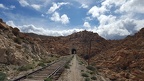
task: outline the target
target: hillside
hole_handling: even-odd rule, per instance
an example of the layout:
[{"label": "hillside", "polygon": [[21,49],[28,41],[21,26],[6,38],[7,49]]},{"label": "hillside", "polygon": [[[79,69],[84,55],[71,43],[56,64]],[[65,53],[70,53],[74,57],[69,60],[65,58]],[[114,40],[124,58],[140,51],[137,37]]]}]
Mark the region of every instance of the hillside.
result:
[{"label": "hillside", "polygon": [[95,65],[99,70],[100,71],[106,74],[106,76],[110,78],[113,81],[123,81],[127,80],[132,81],[137,81],[144,80],[143,75],[144,77],[144,28],[137,33],[133,36],[129,36],[122,40],[116,41],[113,43],[112,44],[111,48],[110,48],[107,50],[100,53],[91,59],[91,63],[94,63]]},{"label": "hillside", "polygon": [[43,45],[47,50],[48,51],[52,53],[53,54],[57,54],[64,55],[71,54],[73,48],[74,49],[75,49],[77,53],[78,54],[82,56],[83,57],[88,56],[86,55],[90,52],[88,51],[91,50],[91,57],[98,53],[100,53],[102,51],[107,49],[107,45],[111,44],[110,43],[110,42],[101,37],[96,33],[91,32],[87,31],[83,31],[75,33],[74,33],[68,36],[62,37],[63,36],[59,37],[43,36],[30,33],[28,33],[26,34],[32,37],[34,37],[35,40],[40,39],[42,40],[38,42],[40,43],[39,44]]},{"label": "hillside", "polygon": [[14,28],[5,24],[1,18],[0,21],[0,75],[2,71],[3,72],[6,73],[9,78],[10,78],[17,75],[22,71],[24,70],[25,71],[30,69],[33,68],[37,67],[39,63],[43,62],[43,63],[51,61],[51,59],[47,59],[51,57],[50,53],[42,46],[35,41],[34,40],[33,38],[25,34],[20,32],[18,28]]},{"label": "hillside", "polygon": [[43,37],[42,39],[40,35],[37,37],[41,38],[44,45],[44,46],[46,45],[47,50],[57,54],[64,55],[70,54],[72,50],[72,49],[76,49],[78,55],[79,55],[87,60],[89,56],[88,54],[90,54],[91,64],[96,66],[98,70],[99,71],[103,73],[109,78],[113,81],[123,81],[127,80],[134,81],[144,80],[143,75],[144,77],[144,28],[132,36],[128,36],[124,39],[118,40],[106,40],[98,35],[98,34],[91,32],[85,31],[74,33],[71,35],[64,37]]},{"label": "hillside", "polygon": [[144,28],[142,29],[134,35],[132,36],[128,36],[124,39],[118,40],[107,40],[101,37],[96,33],[95,33],[88,31],[83,31],[71,34],[72,35],[66,36],[55,37],[49,36],[44,36],[31,33],[21,33],[18,28],[14,28],[10,26],[6,25],[6,24],[1,18],[0,20],[0,55],[1,53],[0,62],[0,71],[6,73],[9,78],[10,78],[19,74],[20,72],[18,71],[21,66],[24,66],[32,68],[39,66],[39,63],[47,63],[52,61],[60,56],[67,55],[74,53],[75,53],[87,60],[90,58],[90,64],[95,66],[98,70],[100,72],[104,74],[113,81],[123,81],[127,80],[132,81],[137,81],[144,80],[143,75],[144,77]]}]

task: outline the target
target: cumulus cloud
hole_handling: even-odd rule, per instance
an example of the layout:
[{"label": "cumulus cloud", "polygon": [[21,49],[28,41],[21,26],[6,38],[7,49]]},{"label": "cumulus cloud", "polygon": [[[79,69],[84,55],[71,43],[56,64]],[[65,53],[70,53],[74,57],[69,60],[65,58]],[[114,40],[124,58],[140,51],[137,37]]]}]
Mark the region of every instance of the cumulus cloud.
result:
[{"label": "cumulus cloud", "polygon": [[60,21],[60,16],[58,12],[55,12],[50,19],[53,21]]},{"label": "cumulus cloud", "polygon": [[60,3],[53,3],[53,6],[51,6],[47,13],[48,14],[52,13],[56,11],[58,9],[63,5],[65,5],[70,4],[66,2],[62,2]]},{"label": "cumulus cloud", "polygon": [[51,30],[40,27],[36,27],[36,26],[32,24],[19,26],[16,26],[13,21],[10,21],[6,22],[7,24],[14,27],[18,27],[19,28],[21,32],[30,33],[35,33],[41,35],[55,36],[66,36],[71,34],[75,32],[83,31],[83,29],[77,29],[73,28],[75,29],[61,30]]},{"label": "cumulus cloud", "polygon": [[103,24],[98,27],[95,28],[95,32],[96,32],[103,37],[107,39],[120,39],[126,37],[128,35],[132,34],[136,32],[136,24],[133,20],[129,19],[126,19],[122,20],[117,20],[113,22],[111,22],[105,21],[109,23],[103,25]]},{"label": "cumulus cloud", "polygon": [[84,22],[83,26],[89,28],[91,27],[89,23],[90,22]]},{"label": "cumulus cloud", "polygon": [[11,5],[10,8],[12,9],[17,8],[13,5]]},{"label": "cumulus cloud", "polygon": [[53,12],[55,13],[51,16],[53,17],[50,17],[51,20],[57,22],[62,22],[60,23],[65,24],[69,23],[69,19],[67,15],[65,14],[64,13],[61,17],[58,12]]},{"label": "cumulus cloud", "polygon": [[13,27],[17,27],[16,26],[13,21],[7,21],[6,24]]},{"label": "cumulus cloud", "polygon": [[[89,6],[96,2],[95,0],[72,0],[70,1],[74,1],[82,5],[83,4],[87,5],[88,6]],[[102,0],[100,0],[100,1],[101,1]]]},{"label": "cumulus cloud", "polygon": [[85,4],[82,4],[80,8],[85,8],[86,10],[89,6]]},{"label": "cumulus cloud", "polygon": [[127,35],[131,35],[137,32],[140,28],[144,27],[144,24],[141,22],[144,22],[144,20],[141,19],[137,16],[140,14],[144,14],[143,9],[144,9],[143,7],[144,1],[130,0],[118,0],[120,1],[112,0],[106,0],[101,3],[101,6],[93,6],[87,13],[87,14],[94,19],[99,21],[99,25],[94,27],[95,28],[91,30],[95,32],[96,32],[101,36],[107,39],[120,39],[126,37]]},{"label": "cumulus cloud", "polygon": [[92,15],[92,17],[97,17],[101,15],[102,14],[104,14],[107,10],[105,7],[105,6],[100,7],[94,6],[88,11],[88,14]]},{"label": "cumulus cloud", "polygon": [[66,24],[69,23],[69,19],[67,15],[65,14],[64,13],[61,17],[61,20],[62,24]]},{"label": "cumulus cloud", "polygon": [[6,7],[2,4],[0,4],[0,8],[5,9],[9,9]]},{"label": "cumulus cloud", "polygon": [[26,0],[19,0],[20,5],[23,7],[30,7],[36,10],[40,10],[42,6],[40,5],[42,4],[36,4],[32,1],[33,2],[29,2]]},{"label": "cumulus cloud", "polygon": [[122,12],[125,12],[130,13],[128,12],[139,13],[144,13],[143,10],[144,12],[144,7],[143,9],[144,5],[143,6],[144,2],[143,0],[138,1],[136,0],[129,0],[123,4],[120,8],[121,13]]},{"label": "cumulus cloud", "polygon": [[24,7],[31,5],[25,0],[19,0],[20,5]]},{"label": "cumulus cloud", "polygon": [[64,36],[72,34],[72,33],[81,31],[84,29],[76,29],[62,30],[50,30],[42,28],[38,28],[33,25],[24,25],[19,27],[21,31],[29,33],[34,33],[42,35],[55,36]]},{"label": "cumulus cloud", "polygon": [[37,10],[40,10],[41,6],[42,5],[33,4],[30,6]]}]

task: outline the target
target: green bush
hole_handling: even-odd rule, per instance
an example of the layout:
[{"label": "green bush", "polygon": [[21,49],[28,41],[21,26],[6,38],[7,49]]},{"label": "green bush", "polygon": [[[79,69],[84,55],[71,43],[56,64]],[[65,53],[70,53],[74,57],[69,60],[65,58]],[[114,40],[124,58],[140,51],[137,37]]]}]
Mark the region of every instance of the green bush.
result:
[{"label": "green bush", "polygon": [[95,68],[92,66],[87,66],[86,68],[92,71],[95,71]]},{"label": "green bush", "polygon": [[17,69],[20,71],[26,71],[30,69],[33,69],[33,67],[30,63],[29,65],[21,66]]},{"label": "green bush", "polygon": [[90,78],[93,80],[97,80],[98,79],[94,76]]},{"label": "green bush", "polygon": [[47,78],[43,81],[52,81],[52,79],[51,78]]},{"label": "green bush", "polygon": [[91,74],[91,75],[95,73],[94,71],[90,71],[89,74]]},{"label": "green bush", "polygon": [[0,81],[2,81],[6,80],[6,76],[7,77],[5,73],[1,72],[0,73]]},{"label": "green bush", "polygon": [[69,64],[65,64],[64,68],[65,67],[67,69],[69,69],[69,67],[70,69]]},{"label": "green bush", "polygon": [[81,70],[81,72],[84,72],[84,70]]},{"label": "green bush", "polygon": [[18,44],[21,44],[22,43],[21,39],[17,37],[18,38],[14,38],[14,42]]},{"label": "green bush", "polygon": [[43,62],[39,62],[41,63],[38,63],[38,67],[39,66],[43,67],[46,66]]},{"label": "green bush", "polygon": [[85,73],[80,74],[84,77],[88,77],[90,76],[86,73]]},{"label": "green bush", "polygon": [[90,81],[90,78],[86,77],[85,80],[86,81]]}]

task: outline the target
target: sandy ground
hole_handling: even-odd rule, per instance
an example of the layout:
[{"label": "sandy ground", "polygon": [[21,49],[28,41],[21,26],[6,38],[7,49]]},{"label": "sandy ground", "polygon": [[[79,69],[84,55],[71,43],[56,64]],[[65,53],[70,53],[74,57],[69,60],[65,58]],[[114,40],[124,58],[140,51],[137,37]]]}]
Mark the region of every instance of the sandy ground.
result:
[{"label": "sandy ground", "polygon": [[78,61],[76,57],[76,55],[74,55],[74,57],[70,63],[71,67],[70,65],[70,69],[65,70],[63,74],[61,76],[57,81],[84,81],[82,76],[81,75],[81,70],[82,70],[81,66]]}]

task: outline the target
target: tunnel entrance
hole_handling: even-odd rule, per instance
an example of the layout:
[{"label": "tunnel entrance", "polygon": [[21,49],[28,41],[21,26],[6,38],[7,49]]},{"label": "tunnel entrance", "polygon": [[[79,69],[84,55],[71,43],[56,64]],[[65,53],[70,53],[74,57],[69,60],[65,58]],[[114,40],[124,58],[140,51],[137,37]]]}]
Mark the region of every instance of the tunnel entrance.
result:
[{"label": "tunnel entrance", "polygon": [[71,54],[76,54],[76,49],[72,49],[71,52]]}]

